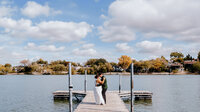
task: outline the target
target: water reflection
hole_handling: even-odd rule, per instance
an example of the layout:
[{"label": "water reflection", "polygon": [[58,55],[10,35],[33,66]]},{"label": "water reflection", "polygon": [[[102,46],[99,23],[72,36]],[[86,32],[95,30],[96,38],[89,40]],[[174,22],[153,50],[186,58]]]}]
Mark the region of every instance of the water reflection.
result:
[{"label": "water reflection", "polygon": [[[54,98],[54,104],[55,108],[61,108],[65,107],[66,108],[65,111],[68,110],[69,106],[69,99],[65,99],[61,98],[60,99],[56,98],[55,100]],[[78,104],[81,102],[84,97],[73,97],[72,102],[73,100],[73,110],[77,108]]]},{"label": "water reflection", "polygon": [[[138,100],[134,100],[134,105],[141,105],[148,106],[152,106],[152,100],[150,99],[142,99]],[[123,100],[125,104],[129,104],[130,106],[130,101],[132,100],[128,99],[123,99]]]},{"label": "water reflection", "polygon": [[[52,92],[59,90],[68,90],[68,76],[61,76],[56,75],[52,76],[20,75],[7,75],[5,76],[0,76],[0,112],[67,112],[70,104],[66,101],[53,101],[53,97]],[[138,76],[134,76],[134,90],[145,90],[153,92],[152,102],[148,100],[142,101],[143,100],[134,101],[134,112],[199,112],[200,108],[200,79],[199,75],[161,75],[144,75],[140,76],[136,75]],[[108,81],[108,91],[118,90],[119,85],[118,81],[119,77],[116,75],[108,75],[106,77]],[[84,90],[84,75],[73,75],[72,79],[74,88],[74,90]],[[126,91],[130,90],[130,76],[122,76],[122,90]],[[94,76],[88,75],[88,90],[93,90],[94,86]],[[130,108],[130,102],[126,102],[127,108]],[[74,109],[77,106],[74,101]]]},{"label": "water reflection", "polygon": [[[148,111],[153,109],[151,109],[152,107],[152,100],[150,99],[142,99],[138,100],[134,100],[134,106],[133,104],[134,112],[150,112]],[[131,102],[130,101],[132,100],[128,99],[123,99],[123,100],[125,104],[125,105],[129,110],[130,112],[130,104]]]}]

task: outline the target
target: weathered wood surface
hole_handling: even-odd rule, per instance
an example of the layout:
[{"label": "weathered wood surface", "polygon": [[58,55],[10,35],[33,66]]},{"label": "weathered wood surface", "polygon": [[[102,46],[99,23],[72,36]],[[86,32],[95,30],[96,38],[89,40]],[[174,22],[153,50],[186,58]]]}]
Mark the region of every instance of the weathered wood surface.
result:
[{"label": "weathered wood surface", "polygon": [[113,92],[108,92],[106,93],[107,99],[107,103],[104,105],[99,105],[95,104],[95,102],[94,93],[91,91],[89,91],[85,97],[75,110],[74,112],[129,112],[129,111],[126,107],[124,103],[121,99],[119,95],[117,94],[119,93]]},{"label": "weathered wood surface", "polygon": [[[146,91],[134,91],[134,94],[132,94],[136,97],[135,98],[147,99],[151,99],[153,94],[152,92]],[[69,96],[69,92],[67,91],[56,91],[53,93],[55,99],[56,98],[68,98]],[[108,91],[116,94],[119,94],[120,97],[130,97],[130,91],[121,91],[121,93],[120,93],[117,91]],[[83,92],[85,91],[73,91],[72,94],[73,92],[73,96],[77,97],[82,96],[82,97],[86,95],[87,94]],[[92,92],[93,91],[88,91],[88,93]]]},{"label": "weathered wood surface", "polygon": [[[133,94],[135,98],[135,100],[144,99],[152,99],[152,97],[153,93],[148,91],[134,91]],[[118,96],[122,97],[126,97],[126,98],[131,96],[130,92],[128,91],[124,91],[118,94],[120,95]]]}]

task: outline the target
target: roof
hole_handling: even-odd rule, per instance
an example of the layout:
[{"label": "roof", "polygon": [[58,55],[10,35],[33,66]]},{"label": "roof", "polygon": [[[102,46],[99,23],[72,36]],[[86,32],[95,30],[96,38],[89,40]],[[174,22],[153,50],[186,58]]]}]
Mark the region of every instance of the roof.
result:
[{"label": "roof", "polygon": [[184,61],[184,64],[193,64],[197,61],[191,60],[188,60]]}]

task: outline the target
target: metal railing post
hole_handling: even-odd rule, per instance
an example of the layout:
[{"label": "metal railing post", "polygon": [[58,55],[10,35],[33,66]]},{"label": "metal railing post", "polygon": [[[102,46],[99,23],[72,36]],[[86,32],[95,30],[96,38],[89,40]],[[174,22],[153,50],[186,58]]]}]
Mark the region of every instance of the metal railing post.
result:
[{"label": "metal railing post", "polygon": [[131,111],[132,112],[133,112],[133,82],[134,68],[133,63],[131,63],[131,70],[130,83],[131,89],[130,87],[131,95],[131,107],[130,105],[131,109],[130,108]]},{"label": "metal railing post", "polygon": [[86,94],[87,91],[87,70],[85,70],[85,77],[84,86],[84,90]]},{"label": "metal railing post", "polygon": [[68,84],[69,82],[68,86],[69,84],[69,112],[73,112],[73,108],[71,107],[73,107],[72,98],[72,92],[73,88],[71,80],[71,73],[72,75],[71,68],[71,63],[69,63],[69,76],[68,74],[69,78]]},{"label": "metal railing post", "polygon": [[116,73],[119,74],[119,93],[121,93],[121,75],[122,74]]}]

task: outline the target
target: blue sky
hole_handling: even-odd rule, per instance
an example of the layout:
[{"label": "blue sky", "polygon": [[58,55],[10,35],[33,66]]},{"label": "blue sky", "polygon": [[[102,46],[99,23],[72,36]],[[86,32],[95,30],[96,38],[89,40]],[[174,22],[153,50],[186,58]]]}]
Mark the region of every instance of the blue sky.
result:
[{"label": "blue sky", "polygon": [[35,0],[31,1],[23,0],[18,1],[14,0],[0,0],[0,64],[11,63],[17,66],[22,59],[29,59],[30,61],[34,61],[40,58],[50,61],[58,59],[84,63],[88,58],[104,58],[111,62],[112,61],[117,62],[119,57],[122,55],[126,55],[130,56],[134,59],[141,60],[145,60],[164,56],[169,59],[170,52],[176,51],[181,52],[186,55],[189,53],[196,58],[198,52],[200,51],[199,46],[200,39],[199,35],[200,25],[200,15],[198,14],[200,11],[200,1],[194,0],[179,0],[175,1],[169,0],[163,0],[162,2],[158,0],[87,0]]}]

